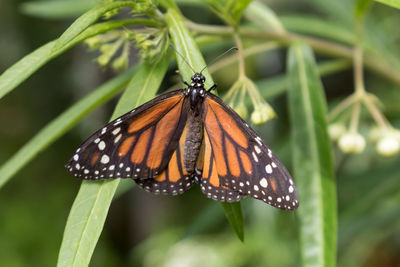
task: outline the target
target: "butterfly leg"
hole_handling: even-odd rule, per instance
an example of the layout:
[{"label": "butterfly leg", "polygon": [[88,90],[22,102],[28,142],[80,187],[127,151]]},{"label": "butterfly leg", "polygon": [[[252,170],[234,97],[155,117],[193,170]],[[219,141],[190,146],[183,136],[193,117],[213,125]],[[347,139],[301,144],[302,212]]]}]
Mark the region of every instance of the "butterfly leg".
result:
[{"label": "butterfly leg", "polygon": [[179,76],[181,80],[182,83],[189,87],[190,86],[183,78],[179,71],[180,70],[176,70],[176,72]]},{"label": "butterfly leg", "polygon": [[217,86],[216,82],[214,85],[210,87],[207,91],[209,92],[213,90],[217,87]]}]

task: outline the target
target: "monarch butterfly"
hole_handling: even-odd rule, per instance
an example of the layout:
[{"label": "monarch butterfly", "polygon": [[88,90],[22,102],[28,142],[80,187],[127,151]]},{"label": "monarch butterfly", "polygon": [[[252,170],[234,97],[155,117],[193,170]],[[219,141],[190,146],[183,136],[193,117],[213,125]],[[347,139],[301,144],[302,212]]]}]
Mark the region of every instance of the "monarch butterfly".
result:
[{"label": "monarch butterfly", "polygon": [[203,193],[209,198],[220,201],[235,202],[246,196],[261,200],[277,208],[289,210],[295,209],[299,206],[298,194],[290,174],[272,151],[238,114],[211,92],[216,85],[207,90],[204,87],[205,77],[199,72],[191,76],[191,84],[186,83],[187,88],[163,94],[144,104],[109,123],[89,137],[76,151],[66,165],[67,170],[76,177],[91,180],[114,178],[131,178],[144,190],[157,194],[178,195],[189,189],[195,183],[199,183]]}]

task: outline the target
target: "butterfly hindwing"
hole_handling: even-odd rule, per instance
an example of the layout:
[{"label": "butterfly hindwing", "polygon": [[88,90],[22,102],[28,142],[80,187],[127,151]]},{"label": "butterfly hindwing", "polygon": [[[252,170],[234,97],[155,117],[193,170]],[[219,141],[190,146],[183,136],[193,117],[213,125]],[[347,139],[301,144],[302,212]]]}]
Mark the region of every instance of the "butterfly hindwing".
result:
[{"label": "butterfly hindwing", "polygon": [[74,176],[86,179],[123,178],[143,179],[156,177],[159,174],[167,167],[169,160],[176,149],[178,145],[181,135],[186,123],[188,103],[185,99],[183,90],[179,90],[161,95],[115,120],[109,123],[104,127],[95,133],[78,148],[76,152],[68,162],[66,167]]},{"label": "butterfly hindwing", "polygon": [[187,190],[191,188],[195,181],[193,173],[189,173],[184,169],[183,164],[183,156],[184,144],[187,132],[187,123],[180,137],[178,145],[172,155],[167,166],[158,176],[154,178],[144,179],[136,179],[135,181],[138,186],[148,191],[156,194],[175,195],[181,194]]},{"label": "butterfly hindwing", "polygon": [[238,192],[231,189],[224,185],[223,184],[218,173],[218,166],[215,159],[207,132],[205,130],[203,141],[203,149],[198,161],[198,165],[196,170],[197,174],[195,178],[199,182],[202,192],[209,198],[216,200],[228,202],[235,202],[240,200],[245,196]]},{"label": "butterfly hindwing", "polygon": [[[208,93],[203,104],[203,118],[204,122],[205,136],[208,135],[210,148],[207,148],[207,142],[205,142],[205,151],[211,149],[214,167],[218,175],[219,187],[226,188],[238,193],[242,196],[247,195],[265,202],[275,207],[283,209],[295,209],[299,205],[297,192],[290,175],[278,158],[247,123],[219,98],[209,93]],[[204,162],[203,177],[208,164],[206,154],[205,152]]]}]

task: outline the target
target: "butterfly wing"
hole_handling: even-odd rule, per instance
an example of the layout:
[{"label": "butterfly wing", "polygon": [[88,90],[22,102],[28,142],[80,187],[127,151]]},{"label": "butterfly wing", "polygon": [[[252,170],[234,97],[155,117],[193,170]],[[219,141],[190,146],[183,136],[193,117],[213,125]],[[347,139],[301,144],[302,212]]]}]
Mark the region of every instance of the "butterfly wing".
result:
[{"label": "butterfly wing", "polygon": [[217,200],[229,202],[235,202],[240,200],[245,196],[237,191],[233,190],[222,183],[218,174],[219,169],[222,165],[217,163],[215,158],[207,131],[205,131],[203,140],[202,149],[197,163],[195,180],[199,183],[202,191],[206,196],[212,199]]},{"label": "butterfly wing", "polygon": [[[240,200],[243,196],[247,195],[265,202],[275,207],[282,209],[296,209],[299,204],[298,195],[291,176],[281,162],[271,150],[248,124],[218,97],[208,93],[203,103],[203,115],[205,134],[205,140],[204,167],[202,170],[202,179],[210,182],[214,187],[207,187],[203,191],[208,197],[210,192],[213,199],[225,201],[231,201]],[[232,193],[232,198],[227,200],[225,190],[236,192],[236,196]],[[207,155],[207,149],[211,150]],[[222,195],[220,189],[224,189]],[[209,142],[205,141],[208,137]]]},{"label": "butterfly wing", "polygon": [[134,179],[142,179],[153,178],[160,174],[166,168],[171,157],[176,150],[183,130],[186,124],[188,103],[184,94],[184,90],[179,90],[161,95],[124,115],[108,124],[103,128],[95,133],[80,146],[68,162],[66,166],[67,170],[75,176],[85,179],[124,178],[130,177]]},{"label": "butterfly wing", "polygon": [[191,187],[195,182],[193,173],[189,173],[184,169],[183,160],[183,154],[184,144],[187,132],[188,125],[186,124],[185,128],[180,137],[178,145],[172,155],[167,166],[158,176],[153,179],[136,179],[135,181],[137,185],[147,191],[155,194],[174,195],[182,194],[182,193],[191,188]]}]

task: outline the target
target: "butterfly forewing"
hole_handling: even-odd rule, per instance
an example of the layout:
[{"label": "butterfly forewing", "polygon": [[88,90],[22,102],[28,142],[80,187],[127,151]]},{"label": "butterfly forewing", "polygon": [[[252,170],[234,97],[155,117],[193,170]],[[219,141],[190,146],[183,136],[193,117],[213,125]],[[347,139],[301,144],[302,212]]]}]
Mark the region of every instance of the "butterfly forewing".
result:
[{"label": "butterfly forewing", "polygon": [[66,167],[73,175],[84,179],[125,178],[141,179],[154,178],[166,168],[172,155],[178,145],[181,135],[186,123],[186,110],[188,106],[182,89],[160,96],[130,112],[111,122],[95,133],[78,148],[76,152],[68,162]]},{"label": "butterfly forewing", "polygon": [[[245,121],[220,99],[209,93],[204,101],[203,108],[205,135],[209,136],[210,141],[208,149],[205,141],[205,151],[210,148],[211,152],[210,158],[214,159],[214,168],[218,174],[219,182],[219,187],[229,189],[239,193],[241,195],[247,195],[265,202],[275,207],[283,209],[294,209],[298,207],[298,195],[290,174],[272,151],[262,140],[248,125]],[[202,179],[208,179],[209,175],[204,173],[207,166],[212,164],[208,162],[205,152],[203,175]]]}]

